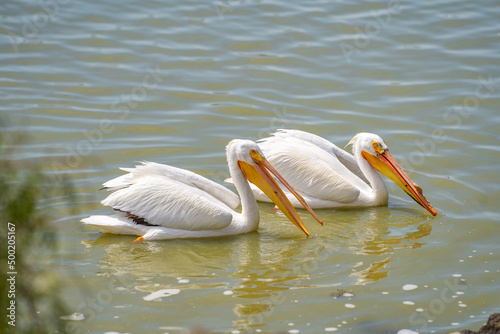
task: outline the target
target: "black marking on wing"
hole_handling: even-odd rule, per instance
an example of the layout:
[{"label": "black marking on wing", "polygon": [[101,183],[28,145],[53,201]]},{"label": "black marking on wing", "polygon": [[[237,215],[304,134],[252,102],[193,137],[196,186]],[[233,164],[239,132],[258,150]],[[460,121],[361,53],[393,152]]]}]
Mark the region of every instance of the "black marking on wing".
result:
[{"label": "black marking on wing", "polygon": [[123,211],[118,209],[113,209],[116,211],[125,213],[127,218],[131,219],[137,224],[139,224],[147,226],[159,226],[157,225],[151,224],[146,221],[145,218],[143,218],[133,214],[130,212]]}]

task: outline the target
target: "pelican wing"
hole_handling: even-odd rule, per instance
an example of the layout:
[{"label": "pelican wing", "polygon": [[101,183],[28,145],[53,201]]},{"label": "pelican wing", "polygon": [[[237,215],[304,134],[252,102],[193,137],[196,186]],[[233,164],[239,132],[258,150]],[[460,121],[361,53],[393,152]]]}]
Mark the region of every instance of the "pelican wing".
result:
[{"label": "pelican wing", "polygon": [[[225,188],[194,173],[164,165],[148,163],[133,169],[127,169],[130,173],[104,183],[105,187],[115,190],[105,199],[101,203],[120,211],[127,212],[142,219],[149,224],[178,229],[195,230],[206,230],[223,228],[229,225],[233,218],[232,209],[229,205],[234,205],[235,200],[233,196],[225,198],[224,191],[212,187],[216,185],[221,188]],[[230,194],[234,195],[239,202],[238,196],[228,190]],[[201,188],[209,188],[208,192]]]},{"label": "pelican wing", "polygon": [[186,184],[200,189],[210,194],[234,210],[239,204],[240,200],[238,196],[233,192],[219,184],[190,171],[168,165],[151,162],[143,162],[142,165],[139,165],[134,168],[120,168],[123,170],[129,172],[129,173],[108,181],[103,184],[104,188],[111,191],[122,189],[127,187],[133,183],[133,181],[145,176],[153,176],[164,177],[168,179],[177,180],[181,181]]},{"label": "pelican wing", "polygon": [[259,144],[265,155],[270,162],[297,191],[311,197],[343,203],[349,203],[354,201],[359,197],[360,187],[368,187],[365,183],[345,166],[341,162],[337,156],[310,142],[293,136],[279,135],[263,139]]},{"label": "pelican wing", "polygon": [[331,142],[321,137],[314,134],[303,131],[297,130],[279,129],[277,133],[272,134],[276,137],[283,137],[281,138],[290,137],[297,138],[297,139],[308,142],[322,149],[326,152],[337,157],[341,164],[342,164],[349,170],[354,174],[365,182],[369,183],[363,173],[360,169],[353,155],[341,149],[337,146]]}]

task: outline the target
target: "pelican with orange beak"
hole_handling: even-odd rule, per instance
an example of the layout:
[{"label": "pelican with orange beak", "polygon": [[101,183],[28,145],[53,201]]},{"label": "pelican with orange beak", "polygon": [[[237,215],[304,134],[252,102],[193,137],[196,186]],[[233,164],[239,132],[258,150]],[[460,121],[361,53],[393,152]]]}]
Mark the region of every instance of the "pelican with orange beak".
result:
[{"label": "pelican with orange beak", "polygon": [[103,233],[139,235],[136,241],[165,239],[214,237],[239,234],[253,231],[258,228],[260,219],[258,205],[249,184],[250,181],[264,194],[301,230],[307,235],[310,235],[302,220],[284,193],[271,174],[288,189],[289,193],[322,224],[317,216],[304,200],[270,164],[257,144],[252,141],[235,139],[226,146],[226,152],[230,174],[241,197],[241,213],[234,210],[240,204],[240,197],[228,189],[193,172],[162,164],[147,162],[134,168],[122,169],[129,173],[103,183],[104,188],[113,192],[101,202],[119,212],[110,216],[99,215],[91,216],[82,220],[86,224],[98,226]]},{"label": "pelican with orange beak", "polygon": [[[359,133],[353,137],[349,143],[353,145],[353,154],[348,153],[322,137],[307,132],[296,130],[280,130],[270,137],[259,140],[259,146],[272,164],[277,170],[304,199],[313,208],[359,207],[388,205],[388,191],[382,179],[377,171],[385,175],[400,187],[419,204],[434,216],[437,212],[423,194],[421,189],[402,169],[390,153],[386,144],[380,136],[370,133]],[[268,201],[259,189],[252,187],[257,200]],[[288,198],[295,207],[300,207],[301,203],[292,198],[291,194],[287,193]]]}]

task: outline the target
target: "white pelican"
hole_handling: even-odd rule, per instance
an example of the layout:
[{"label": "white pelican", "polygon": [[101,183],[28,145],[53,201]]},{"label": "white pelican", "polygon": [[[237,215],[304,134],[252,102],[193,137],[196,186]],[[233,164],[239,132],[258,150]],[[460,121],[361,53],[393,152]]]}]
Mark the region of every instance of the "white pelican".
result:
[{"label": "white pelican", "polygon": [[[353,145],[353,156],[327,140],[316,135],[298,130],[278,130],[273,136],[259,140],[259,146],[272,164],[283,176],[297,192],[301,194],[308,204],[313,208],[358,207],[388,205],[388,194],[385,184],[376,170],[384,174],[399,186],[418,203],[433,215],[438,214],[423,194],[421,188],[411,180],[391,155],[385,142],[377,135],[369,133],[359,133],[353,137],[349,143]],[[269,201],[257,188],[251,187],[257,199],[263,201]],[[301,204],[286,193],[292,204],[298,208]]]},{"label": "white pelican", "polygon": [[163,239],[211,237],[239,234],[253,231],[258,228],[259,220],[258,205],[249,185],[248,180],[258,186],[281,210],[289,219],[307,235],[309,234],[301,219],[281,189],[268,171],[272,172],[281,183],[288,187],[291,193],[296,195],[299,202],[321,223],[319,219],[305,202],[269,163],[256,143],[248,140],[233,140],[226,146],[226,152],[230,174],[241,197],[242,207],[241,214],[233,210],[239,205],[240,199],[236,194],[217,183],[189,171],[162,164],[147,162],[134,168],[122,169],[129,173],[104,183],[104,188],[113,192],[100,203],[110,206],[120,213],[109,216],[96,215],[83,219],[84,223],[97,226],[104,232],[110,233],[138,235],[137,241]]}]

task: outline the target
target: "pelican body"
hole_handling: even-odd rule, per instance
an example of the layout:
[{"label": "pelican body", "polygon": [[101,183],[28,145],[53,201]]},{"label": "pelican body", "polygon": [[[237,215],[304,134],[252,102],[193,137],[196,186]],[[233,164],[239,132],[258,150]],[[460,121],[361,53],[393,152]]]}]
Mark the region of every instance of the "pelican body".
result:
[{"label": "pelican body", "polygon": [[[362,207],[388,205],[388,191],[378,171],[390,178],[418,203],[433,215],[438,214],[423,194],[421,188],[410,179],[389,152],[387,145],[379,135],[368,133],[359,133],[348,143],[353,145],[353,154],[348,153],[322,137],[307,132],[296,130],[279,130],[270,137],[259,140],[259,146],[275,168],[306,201],[313,208]],[[251,187],[258,201],[269,201],[259,189]],[[300,203],[287,193],[288,198],[295,207],[300,207]]]},{"label": "pelican body", "polygon": [[[225,147],[230,174],[240,197],[221,185],[192,172],[167,165],[150,162],[146,162],[134,168],[122,168],[129,173],[103,183],[104,188],[113,192],[100,203],[111,207],[119,213],[109,216],[97,215],[82,219],[83,223],[98,226],[102,232],[140,236],[135,241],[162,239],[213,237],[245,233],[253,231],[258,228],[260,218],[257,203],[249,184],[251,181],[276,204],[289,219],[307,235],[309,234],[301,219],[280,187],[269,173],[269,171],[296,196],[298,201],[320,222],[312,210],[277,171],[268,163],[257,143],[247,140],[233,140]],[[242,213],[233,210],[240,204],[241,196]]]}]

